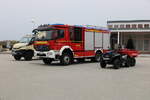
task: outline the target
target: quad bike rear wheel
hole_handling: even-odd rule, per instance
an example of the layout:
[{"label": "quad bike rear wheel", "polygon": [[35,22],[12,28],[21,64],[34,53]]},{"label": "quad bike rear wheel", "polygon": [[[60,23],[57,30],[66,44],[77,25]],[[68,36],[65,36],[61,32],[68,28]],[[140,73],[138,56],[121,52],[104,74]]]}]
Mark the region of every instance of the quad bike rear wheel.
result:
[{"label": "quad bike rear wheel", "polygon": [[107,65],[105,61],[101,60],[100,63],[101,68],[106,68],[106,64]]},{"label": "quad bike rear wheel", "polygon": [[118,58],[116,58],[113,63],[114,67],[114,69],[119,69],[120,68],[122,64],[120,59]]}]

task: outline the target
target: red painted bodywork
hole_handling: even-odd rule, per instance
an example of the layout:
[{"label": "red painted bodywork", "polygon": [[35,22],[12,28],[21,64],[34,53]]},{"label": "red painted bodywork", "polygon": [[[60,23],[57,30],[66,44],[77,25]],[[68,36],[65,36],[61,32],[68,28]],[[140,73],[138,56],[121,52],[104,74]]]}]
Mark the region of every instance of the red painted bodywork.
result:
[{"label": "red painted bodywork", "polygon": [[[47,41],[48,42],[44,44],[42,43],[43,44],[37,43],[41,41],[38,41],[36,44],[36,40],[34,44],[35,46],[38,45],[49,45],[50,49],[53,50],[59,50],[64,46],[69,46],[73,49],[74,55],[74,57],[80,58],[81,57],[86,57],[95,56],[95,50],[87,51],[85,51],[84,44],[85,39],[84,36],[85,38],[84,34],[86,29],[85,27],[82,27],[82,41],[80,43],[76,43],[70,40],[69,31],[70,27],[76,27],[78,26],[63,25],[51,25],[49,26],[57,29],[63,29],[65,31],[64,38],[59,39],[55,40],[51,40]],[[107,30],[102,33],[111,33]]]},{"label": "red painted bodywork", "polygon": [[119,52],[117,53],[126,54],[131,57],[137,57],[139,53],[138,51],[134,50],[124,49],[122,49],[118,51]]},{"label": "red painted bodywork", "polygon": [[[139,53],[137,50],[124,49],[120,49],[116,51],[121,54],[125,54],[131,57],[138,57]],[[110,50],[105,50],[102,52],[106,53],[112,51]]]}]

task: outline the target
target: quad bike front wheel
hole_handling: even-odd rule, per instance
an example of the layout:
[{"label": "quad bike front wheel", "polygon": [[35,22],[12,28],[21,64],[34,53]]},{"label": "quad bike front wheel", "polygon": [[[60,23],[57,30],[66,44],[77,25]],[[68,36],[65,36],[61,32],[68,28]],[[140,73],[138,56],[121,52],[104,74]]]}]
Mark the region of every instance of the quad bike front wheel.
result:
[{"label": "quad bike front wheel", "polygon": [[101,60],[100,63],[101,68],[106,68],[106,64],[107,65],[105,61]]}]

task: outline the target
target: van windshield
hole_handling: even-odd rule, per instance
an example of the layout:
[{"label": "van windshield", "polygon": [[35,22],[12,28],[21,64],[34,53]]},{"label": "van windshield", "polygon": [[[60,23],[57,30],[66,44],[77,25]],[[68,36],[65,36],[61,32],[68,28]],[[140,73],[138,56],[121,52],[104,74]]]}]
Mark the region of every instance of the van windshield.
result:
[{"label": "van windshield", "polygon": [[21,38],[22,39],[18,42],[23,43],[29,43],[31,39],[31,37],[25,37]]},{"label": "van windshield", "polygon": [[35,41],[43,41],[54,40],[59,38],[63,38],[64,36],[64,30],[50,30],[48,31],[37,31],[36,35],[35,36]]}]

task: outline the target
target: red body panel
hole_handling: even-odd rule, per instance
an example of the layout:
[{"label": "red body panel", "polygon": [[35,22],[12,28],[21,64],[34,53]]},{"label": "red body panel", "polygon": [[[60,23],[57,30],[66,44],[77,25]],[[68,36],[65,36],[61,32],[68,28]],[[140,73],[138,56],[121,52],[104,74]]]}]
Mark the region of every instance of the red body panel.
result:
[{"label": "red body panel", "polygon": [[[50,40],[45,42],[45,43],[42,41],[35,41],[34,45],[36,46],[37,45],[49,45],[50,49],[53,50],[59,50],[64,46],[70,46],[72,48],[74,55],[74,57],[80,58],[81,57],[90,57],[95,56],[95,50],[85,51],[84,40],[85,42],[85,34],[86,28],[84,27],[82,27],[82,41],[81,41],[77,43],[74,42],[70,40],[70,36],[69,29],[70,27],[74,27],[75,26],[63,25],[52,25],[54,26],[50,26],[55,28],[58,29],[63,29],[65,33],[64,36],[65,34],[64,38],[59,39],[55,40]],[[103,33],[109,33],[109,31],[107,31],[103,30]]]},{"label": "red body panel", "polygon": [[[136,50],[124,49],[119,49],[117,52],[121,54],[125,54],[131,57],[137,57],[139,54],[140,53]],[[102,52],[106,53],[112,51],[110,50],[105,50]]]},{"label": "red body panel", "polygon": [[139,53],[138,51],[134,50],[124,49],[120,49],[122,50],[117,51],[122,54],[126,54],[130,56],[131,57],[137,57]]}]

